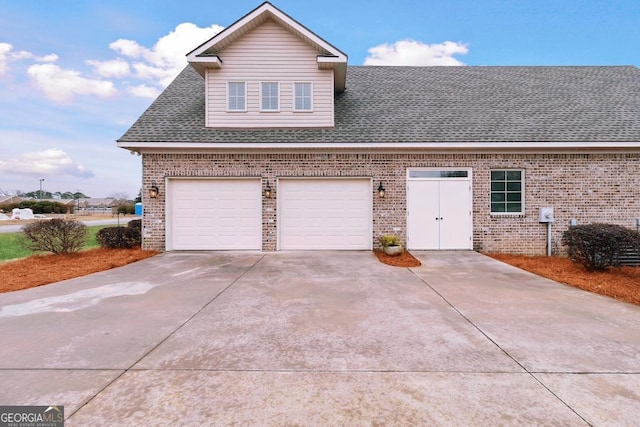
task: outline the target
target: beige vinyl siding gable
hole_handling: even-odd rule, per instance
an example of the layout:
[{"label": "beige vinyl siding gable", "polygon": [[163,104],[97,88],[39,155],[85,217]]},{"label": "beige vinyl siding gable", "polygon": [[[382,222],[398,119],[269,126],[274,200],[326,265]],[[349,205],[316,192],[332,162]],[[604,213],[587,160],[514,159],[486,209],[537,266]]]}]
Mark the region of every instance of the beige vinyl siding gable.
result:
[{"label": "beige vinyl siding gable", "polygon": [[[216,128],[281,128],[334,127],[334,87],[332,70],[319,70],[315,57],[320,53],[292,34],[272,21],[268,21],[218,54],[223,62],[222,69],[206,71],[206,126]],[[227,82],[246,82],[246,112],[229,112],[227,106]],[[261,82],[279,82],[279,112],[261,112]],[[311,82],[312,90],[312,111],[295,111],[294,82]]]}]

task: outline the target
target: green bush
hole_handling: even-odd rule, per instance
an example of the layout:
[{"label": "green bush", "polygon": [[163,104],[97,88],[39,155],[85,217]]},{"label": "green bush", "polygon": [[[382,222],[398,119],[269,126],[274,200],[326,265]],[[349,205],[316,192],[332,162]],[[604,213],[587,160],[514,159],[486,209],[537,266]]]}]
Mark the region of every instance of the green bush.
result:
[{"label": "green bush", "polygon": [[142,220],[140,219],[135,219],[130,221],[129,221],[127,225],[130,228],[134,228],[141,232],[142,228]]},{"label": "green bush", "polygon": [[116,208],[116,212],[123,215],[132,214],[136,213],[135,212],[135,206],[133,205],[120,205]]},{"label": "green bush", "polygon": [[398,236],[389,234],[387,234],[379,237],[379,241],[381,245],[383,248],[389,246],[396,246],[400,245],[400,240]]},{"label": "green bush", "polygon": [[21,242],[22,246],[31,251],[41,251],[52,252],[56,254],[63,253],[71,253],[79,251],[85,244],[87,236],[87,226],[80,221],[61,219],[52,219],[50,220],[43,220],[31,223],[22,227],[22,231]]},{"label": "green bush", "polygon": [[61,212],[66,212],[73,208],[63,203],[49,201],[45,200],[37,201],[39,200],[26,200],[18,203],[6,204],[1,207],[8,212],[11,212],[14,208],[18,208],[22,209],[27,208],[31,208],[34,214],[50,214],[54,212],[58,213]]},{"label": "green bush", "polygon": [[111,249],[123,249],[135,247],[141,244],[141,231],[133,227],[107,227],[100,230],[97,234],[97,239],[101,247]]},{"label": "green bush", "polygon": [[581,264],[589,271],[603,271],[612,266],[617,265],[617,260],[623,252],[631,248],[640,248],[640,234],[634,231],[618,225],[598,223],[589,224],[570,227],[563,235],[562,244],[567,246],[569,258],[573,261]]}]

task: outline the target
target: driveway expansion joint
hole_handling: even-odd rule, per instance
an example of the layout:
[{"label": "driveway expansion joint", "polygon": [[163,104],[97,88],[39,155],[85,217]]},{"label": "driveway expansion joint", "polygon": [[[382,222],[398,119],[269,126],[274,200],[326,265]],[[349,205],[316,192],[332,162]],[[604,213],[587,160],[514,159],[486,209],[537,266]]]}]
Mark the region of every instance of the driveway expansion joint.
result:
[{"label": "driveway expansion joint", "polygon": [[124,375],[132,369],[137,364],[154,351],[196,317],[200,313],[236,283],[246,274],[256,266],[267,254],[263,254],[260,258],[240,274],[205,304],[164,338],[130,365],[129,367],[123,370],[120,374],[82,404],[73,413],[69,414],[67,419],[69,419],[81,409],[120,379]]},{"label": "driveway expansion joint", "polygon": [[468,317],[460,311],[457,307],[425,280],[418,275],[412,270],[412,269],[408,268],[414,276],[428,287],[435,293],[467,322],[515,363],[527,374],[548,392],[577,416],[588,425],[592,425],[588,421],[565,401],[561,398],[514,357],[494,340]]}]

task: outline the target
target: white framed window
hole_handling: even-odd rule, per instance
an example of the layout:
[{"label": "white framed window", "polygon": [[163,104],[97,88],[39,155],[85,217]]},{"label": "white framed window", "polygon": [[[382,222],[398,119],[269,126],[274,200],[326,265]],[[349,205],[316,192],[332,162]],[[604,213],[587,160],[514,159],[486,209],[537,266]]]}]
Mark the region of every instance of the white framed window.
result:
[{"label": "white framed window", "polygon": [[490,203],[491,205],[490,210],[491,214],[524,214],[524,170],[495,169],[490,171],[490,189]]},{"label": "white framed window", "polygon": [[312,111],[313,107],[313,87],[311,82],[294,82],[294,111]]},{"label": "white framed window", "polygon": [[261,111],[279,111],[279,82],[261,82]]},{"label": "white framed window", "polygon": [[246,82],[227,82],[227,107],[228,111],[242,112],[246,111]]}]

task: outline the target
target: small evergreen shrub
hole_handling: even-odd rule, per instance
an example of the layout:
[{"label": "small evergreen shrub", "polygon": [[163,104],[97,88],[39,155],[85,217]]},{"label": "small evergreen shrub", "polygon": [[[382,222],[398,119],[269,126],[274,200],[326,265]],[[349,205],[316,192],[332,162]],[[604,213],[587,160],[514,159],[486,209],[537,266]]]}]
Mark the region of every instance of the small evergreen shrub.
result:
[{"label": "small evergreen shrub", "polygon": [[85,245],[88,233],[86,225],[81,222],[73,220],[59,219],[54,219],[37,221],[26,225],[22,227],[21,243],[27,250],[51,252],[56,254],[60,254],[78,252]]},{"label": "small evergreen shrub", "polygon": [[612,224],[594,223],[583,225],[573,226],[563,233],[562,244],[568,246],[568,255],[571,260],[582,265],[589,271],[603,271],[612,266],[617,265],[617,260],[622,253],[631,248],[640,248],[640,234],[627,228]]},{"label": "small evergreen shrub", "polygon": [[129,221],[127,225],[130,228],[134,228],[140,231],[141,233],[142,227],[142,220],[140,219],[136,219]]},{"label": "small evergreen shrub", "polygon": [[125,249],[140,245],[141,243],[141,235],[140,230],[132,227],[107,227],[98,231],[96,237],[101,247],[111,249]]}]

